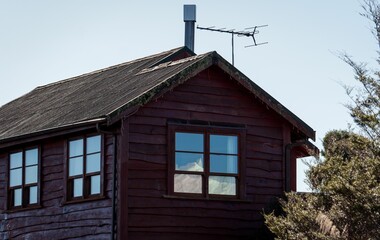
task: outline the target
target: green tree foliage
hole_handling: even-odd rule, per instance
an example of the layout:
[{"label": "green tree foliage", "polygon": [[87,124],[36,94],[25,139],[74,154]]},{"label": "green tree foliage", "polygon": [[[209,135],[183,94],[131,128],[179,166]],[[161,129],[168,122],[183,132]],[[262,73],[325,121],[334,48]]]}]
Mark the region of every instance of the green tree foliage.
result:
[{"label": "green tree foliage", "polygon": [[308,194],[287,193],[287,200],[280,200],[285,214],[278,216],[272,213],[265,216],[267,225],[271,231],[277,235],[279,239],[379,239],[380,232],[380,159],[377,148],[369,138],[347,131],[331,131],[324,138],[324,153],[325,160],[312,167],[308,174],[309,181],[314,193]]},{"label": "green tree foliage", "polygon": [[[287,193],[285,199],[280,201],[284,214],[279,215],[274,213],[265,215],[266,223],[269,229],[280,239],[380,239],[380,71],[370,71],[365,64],[357,63],[347,55],[343,55],[342,59],[354,69],[355,79],[359,82],[358,87],[346,87],[347,93],[353,101],[347,106],[354,121],[358,127],[358,134],[351,130],[330,131],[323,139],[323,160],[317,160],[317,164],[313,166],[307,174],[309,183],[314,193],[307,194]],[[374,24],[374,34],[380,46],[380,3],[374,0],[369,0],[364,2],[365,13],[363,15],[371,20]],[[378,64],[380,64],[380,52],[379,52]]]}]

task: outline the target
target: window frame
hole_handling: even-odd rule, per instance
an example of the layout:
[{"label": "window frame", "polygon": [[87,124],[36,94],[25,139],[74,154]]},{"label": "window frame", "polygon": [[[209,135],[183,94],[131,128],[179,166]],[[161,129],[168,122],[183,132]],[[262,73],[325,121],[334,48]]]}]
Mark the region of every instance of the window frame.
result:
[{"label": "window frame", "polygon": [[[98,133],[93,133],[89,134],[84,134],[69,138],[65,142],[65,159],[64,163],[65,181],[64,188],[65,204],[92,200],[103,199],[105,190],[104,172],[105,160],[104,134]],[[86,173],[86,163],[87,155],[86,151],[87,147],[87,139],[96,136],[100,136],[100,171],[88,173]],[[83,156],[82,165],[83,169],[82,174],[78,174],[74,176],[70,176],[70,142],[77,140],[83,140],[83,155],[79,156]],[[91,188],[91,176],[95,176],[100,174],[100,193],[96,194],[90,194]],[[74,188],[73,190],[74,179],[79,179],[77,178],[82,178],[82,196],[74,197],[73,194]]]},{"label": "window frame", "polygon": [[[237,199],[241,200],[245,199],[245,148],[246,128],[240,125],[216,125],[208,123],[204,125],[200,124],[188,124],[174,123],[168,122],[168,181],[167,179],[168,187],[168,195],[181,197],[205,199],[229,199],[233,200]],[[204,171],[195,171],[175,170],[175,153],[176,155],[175,135],[177,132],[186,133],[198,133],[203,134],[204,142],[203,152],[204,156],[203,163],[204,167]],[[237,173],[214,173],[210,172],[210,135],[238,136],[237,158],[238,156]],[[189,174],[202,176],[202,193],[192,193],[174,192],[174,174]],[[209,194],[209,185],[208,181],[210,176],[233,176],[236,180],[236,195]]]},{"label": "window frame", "polygon": [[[32,209],[41,207],[41,178],[42,180],[41,173],[41,148],[38,144],[26,147],[20,148],[13,150],[8,153],[7,166],[6,164],[7,173],[6,177],[7,185],[7,210],[11,211],[15,211]],[[38,153],[37,158],[37,183],[25,183],[26,161],[25,153],[28,151],[33,149],[37,149]],[[22,153],[22,164],[21,168],[22,170],[22,174],[21,185],[14,187],[10,187],[11,175],[11,155],[17,153]],[[29,188],[36,185],[37,189],[37,199],[36,203],[29,204],[30,199],[29,196]],[[17,206],[13,206],[14,196],[14,189],[21,189],[22,196],[21,199],[21,205]]]}]

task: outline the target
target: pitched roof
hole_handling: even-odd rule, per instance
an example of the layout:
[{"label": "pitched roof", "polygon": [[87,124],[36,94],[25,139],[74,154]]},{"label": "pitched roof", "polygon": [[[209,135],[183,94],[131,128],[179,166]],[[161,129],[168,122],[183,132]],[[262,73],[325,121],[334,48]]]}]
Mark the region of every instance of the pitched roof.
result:
[{"label": "pitched roof", "polygon": [[0,108],[0,144],[16,138],[23,137],[48,131],[92,122],[105,122],[111,124],[119,120],[127,110],[135,106],[140,106],[180,84],[212,65],[217,65],[254,94],[264,103],[282,116],[307,137],[315,138],[314,130],[226,61],[215,52],[195,55],[185,47],[175,49],[89,73],[65,80],[39,87],[25,95],[5,105]]}]

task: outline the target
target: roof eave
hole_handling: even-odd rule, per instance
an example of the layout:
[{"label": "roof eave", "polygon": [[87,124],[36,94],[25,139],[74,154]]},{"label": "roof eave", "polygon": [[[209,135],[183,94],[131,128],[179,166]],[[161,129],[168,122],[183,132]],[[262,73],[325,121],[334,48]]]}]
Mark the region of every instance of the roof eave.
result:
[{"label": "roof eave", "polygon": [[47,138],[59,136],[65,134],[96,128],[96,124],[105,123],[107,118],[101,118],[91,119],[70,124],[53,128],[45,129],[38,131],[26,134],[5,138],[0,140],[0,149],[6,148],[11,146],[42,140]]},{"label": "roof eave", "polygon": [[156,99],[168,91],[183,83],[197,74],[213,65],[217,66],[232,77],[244,87],[252,93],[263,103],[272,109],[305,135],[306,138],[309,138],[315,141],[315,131],[308,125],[284,106],[264,90],[252,81],[236,68],[218,54],[215,52],[210,52],[203,57],[197,60],[192,64],[184,69],[163,81],[159,84],[120,107],[107,114],[107,124],[111,125],[123,118],[131,115],[135,113],[139,107],[144,105],[154,99]]}]

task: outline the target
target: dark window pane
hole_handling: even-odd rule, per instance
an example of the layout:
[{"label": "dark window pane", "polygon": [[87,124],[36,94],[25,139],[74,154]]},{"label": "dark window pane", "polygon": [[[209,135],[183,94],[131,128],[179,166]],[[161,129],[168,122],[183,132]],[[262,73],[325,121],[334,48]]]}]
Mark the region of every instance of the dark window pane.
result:
[{"label": "dark window pane", "polygon": [[238,172],[238,160],[237,156],[225,155],[212,155],[211,153],[210,158],[210,172],[217,173],[228,173],[237,174]]},{"label": "dark window pane", "polygon": [[10,169],[12,169],[22,167],[22,152],[20,152],[16,153],[10,154]]},{"label": "dark window pane", "polygon": [[74,179],[73,186],[73,197],[81,197],[83,194],[83,179],[81,178],[76,178],[78,179]]},{"label": "dark window pane", "polygon": [[79,140],[70,141],[69,144],[69,157],[79,156],[83,155],[83,139],[77,139]]},{"label": "dark window pane", "polygon": [[100,135],[96,136],[95,136],[87,138],[87,146],[86,153],[89,154],[91,153],[100,152],[101,146],[101,139]]},{"label": "dark window pane", "polygon": [[22,185],[22,168],[18,168],[16,169],[10,170],[10,179],[9,186],[11,187],[18,186]]},{"label": "dark window pane", "polygon": [[237,136],[233,136],[215,135],[210,135],[210,152],[213,153],[235,154],[238,154],[237,145],[238,140]]},{"label": "dark window pane", "polygon": [[37,186],[33,186],[29,188],[29,204],[36,204],[37,202]]},{"label": "dark window pane", "polygon": [[69,161],[69,176],[72,176],[79,175],[83,174],[83,157],[78,157],[74,158],[70,158]]},{"label": "dark window pane", "polygon": [[33,165],[37,165],[38,163],[38,149],[36,148],[34,149],[32,149],[25,151],[25,162],[26,160],[25,165],[28,166]]},{"label": "dark window pane", "polygon": [[184,174],[175,174],[174,177],[174,192],[191,193],[202,193],[202,176],[198,175]]},{"label": "dark window pane", "polygon": [[18,207],[16,206],[21,206],[22,204],[22,190],[21,188],[19,189],[15,189],[13,190],[14,192],[13,206]]},{"label": "dark window pane", "polygon": [[236,195],[236,181],[235,177],[214,176],[213,176],[209,176],[209,194],[229,195]]},{"label": "dark window pane", "polygon": [[177,132],[175,135],[175,150],[178,151],[186,151],[199,152],[203,152],[204,150],[204,139],[203,134],[189,133],[183,133]]},{"label": "dark window pane", "polygon": [[38,173],[38,167],[36,166],[30,166],[25,168],[25,184],[36,183],[37,183]]},{"label": "dark window pane", "polygon": [[91,195],[96,194],[100,194],[100,175],[94,175],[96,176],[91,176],[91,186],[90,193]]},{"label": "dark window pane", "polygon": [[203,154],[193,153],[188,153],[176,152],[175,157],[175,168],[176,170],[189,171],[198,171],[202,172],[204,171],[203,158]]},{"label": "dark window pane", "polygon": [[92,154],[87,156],[86,161],[86,173],[89,173],[96,172],[100,171],[100,153],[96,153],[98,154]]}]

